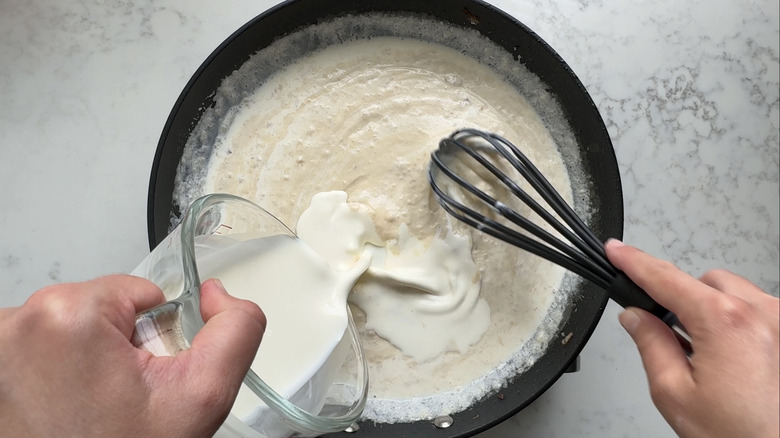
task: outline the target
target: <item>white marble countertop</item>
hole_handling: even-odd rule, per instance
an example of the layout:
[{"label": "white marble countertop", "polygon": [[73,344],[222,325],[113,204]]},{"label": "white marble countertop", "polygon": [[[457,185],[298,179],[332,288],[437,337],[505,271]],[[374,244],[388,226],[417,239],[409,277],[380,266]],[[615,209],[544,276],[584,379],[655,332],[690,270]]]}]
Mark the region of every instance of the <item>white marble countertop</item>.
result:
[{"label": "white marble countertop", "polygon": [[[157,141],[172,105],[190,76],[214,48],[240,26],[276,1],[139,0],[132,2],[103,2],[95,0],[0,0],[0,293],[0,306],[20,305],[30,293],[49,283],[87,279],[111,272],[128,272],[147,254],[146,199],[149,173]],[[496,0],[492,2],[517,17],[554,47],[586,85],[606,122],[613,139],[623,179],[626,207],[625,240],[672,261],[696,276],[713,267],[725,267],[746,276],[773,294],[778,295],[778,132],[780,124],[778,93],[778,2],[771,0],[652,0],[638,3],[619,0],[564,0],[560,2]],[[533,405],[479,438],[528,436],[661,437],[674,435],[651,404],[638,354],[616,320],[619,308],[611,303],[581,356],[581,371],[563,377]]]}]

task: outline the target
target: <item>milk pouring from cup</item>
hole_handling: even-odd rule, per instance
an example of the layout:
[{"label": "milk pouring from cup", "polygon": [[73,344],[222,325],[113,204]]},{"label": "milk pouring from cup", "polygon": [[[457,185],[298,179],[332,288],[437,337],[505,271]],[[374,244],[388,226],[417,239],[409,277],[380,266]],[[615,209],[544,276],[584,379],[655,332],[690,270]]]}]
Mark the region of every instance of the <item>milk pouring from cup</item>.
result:
[{"label": "milk pouring from cup", "polygon": [[312,436],[343,430],[357,420],[365,404],[367,387],[367,366],[345,297],[362,269],[339,273],[334,270],[280,221],[257,205],[233,195],[211,194],[194,201],[178,227],[152,251],[131,274],[150,279],[162,289],[168,302],[137,315],[133,343],[159,356],[173,356],[186,349],[203,324],[200,314],[199,288],[202,281],[212,277],[219,278],[232,296],[256,301],[267,315],[268,325],[254,362],[246,377],[230,416],[216,435],[224,437],[262,437]]}]

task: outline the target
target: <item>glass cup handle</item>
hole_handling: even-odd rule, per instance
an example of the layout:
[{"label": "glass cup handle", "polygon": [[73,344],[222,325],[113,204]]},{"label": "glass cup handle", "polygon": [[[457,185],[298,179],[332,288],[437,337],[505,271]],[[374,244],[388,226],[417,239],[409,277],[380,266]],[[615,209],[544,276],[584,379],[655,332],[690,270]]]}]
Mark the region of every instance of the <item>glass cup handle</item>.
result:
[{"label": "glass cup handle", "polygon": [[130,340],[134,346],[148,351],[157,356],[175,356],[181,351],[191,347],[184,333],[183,324],[183,303],[173,300],[138,314],[135,319],[135,329]]}]

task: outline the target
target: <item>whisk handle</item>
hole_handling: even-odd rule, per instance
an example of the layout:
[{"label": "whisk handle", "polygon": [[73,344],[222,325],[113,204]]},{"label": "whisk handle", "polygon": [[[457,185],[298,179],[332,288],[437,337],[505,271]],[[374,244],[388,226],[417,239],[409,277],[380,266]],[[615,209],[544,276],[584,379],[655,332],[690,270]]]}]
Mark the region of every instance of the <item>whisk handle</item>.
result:
[{"label": "whisk handle", "polygon": [[637,307],[647,311],[662,319],[670,312],[667,309],[659,304],[637,285],[623,272],[618,271],[617,275],[614,277],[608,290],[611,299],[623,307]]},{"label": "whisk handle", "polygon": [[651,313],[660,319],[672,329],[678,341],[688,355],[692,355],[691,339],[685,328],[680,322],[675,314],[659,304],[622,272],[618,271],[611,283],[607,291],[611,299],[623,307],[637,307],[642,309]]}]

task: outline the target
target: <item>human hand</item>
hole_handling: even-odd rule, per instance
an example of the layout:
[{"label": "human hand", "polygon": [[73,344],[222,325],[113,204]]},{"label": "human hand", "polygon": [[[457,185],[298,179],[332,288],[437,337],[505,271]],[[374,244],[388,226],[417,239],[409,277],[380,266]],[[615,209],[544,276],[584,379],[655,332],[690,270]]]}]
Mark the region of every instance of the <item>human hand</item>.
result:
[{"label": "human hand", "polygon": [[227,416],[243,379],[253,359],[265,328],[265,317],[256,304],[228,296],[218,281],[205,281],[201,290],[201,313],[206,324],[193,340],[192,346],[175,357],[154,357],[151,353],[134,347],[129,340],[133,332],[135,314],[165,301],[158,286],[145,279],[117,274],[82,283],[61,284],[47,287],[35,293],[21,307],[0,309],[0,427],[4,436],[25,437],[200,437],[213,435]]},{"label": "human hand", "polygon": [[656,317],[638,308],[628,308],[618,318],[638,347],[648,378],[651,395],[656,406],[675,431],[682,437],[777,437],[780,433],[780,417],[779,410],[780,302],[743,278],[723,270],[709,271],[698,280],[684,273],[670,263],[652,257],[634,248],[611,239],[605,246],[609,259],[660,304],[675,313],[691,337],[694,354],[688,359],[670,329]]}]

